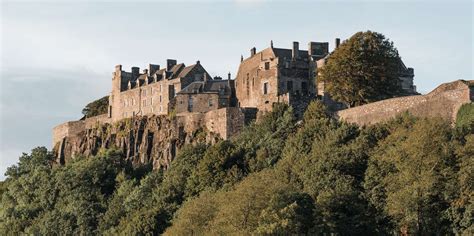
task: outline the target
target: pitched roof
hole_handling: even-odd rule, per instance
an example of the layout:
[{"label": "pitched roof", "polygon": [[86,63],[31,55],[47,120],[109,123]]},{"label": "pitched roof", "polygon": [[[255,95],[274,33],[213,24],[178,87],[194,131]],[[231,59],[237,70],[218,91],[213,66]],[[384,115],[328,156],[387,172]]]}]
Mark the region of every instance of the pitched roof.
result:
[{"label": "pitched roof", "polygon": [[186,77],[192,70],[193,69],[199,64],[196,64],[188,66],[184,68],[183,68],[177,77],[181,77],[179,78]]},{"label": "pitched roof", "polygon": [[230,95],[231,93],[231,89],[229,86],[228,80],[209,80],[207,81],[197,81],[193,82],[179,92],[177,93],[180,94],[185,94],[206,93],[218,93],[222,91],[224,92],[224,95]]}]

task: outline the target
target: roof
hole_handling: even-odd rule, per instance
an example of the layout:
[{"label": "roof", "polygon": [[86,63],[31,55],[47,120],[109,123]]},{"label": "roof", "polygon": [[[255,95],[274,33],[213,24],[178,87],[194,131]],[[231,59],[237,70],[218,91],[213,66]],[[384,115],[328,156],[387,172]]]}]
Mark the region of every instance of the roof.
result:
[{"label": "roof", "polygon": [[183,68],[177,77],[186,77],[188,74],[189,73],[193,70],[191,69],[193,69],[199,64],[196,64],[188,66],[184,68]]},{"label": "roof", "polygon": [[[272,48],[274,53],[276,57],[285,58],[292,58],[292,49],[274,48]],[[299,50],[299,55],[308,55],[308,51],[306,50]]]},{"label": "roof", "polygon": [[207,93],[218,93],[223,91],[225,96],[226,95],[230,95],[231,93],[231,89],[229,86],[229,81],[227,80],[210,80],[206,81],[197,81],[193,82],[179,92],[177,93],[180,94],[186,94]]},{"label": "roof", "polygon": [[179,63],[181,64],[177,64],[172,67],[169,72],[171,72],[171,77],[169,78],[176,78],[181,76],[178,76],[181,70],[185,67],[184,63]]}]

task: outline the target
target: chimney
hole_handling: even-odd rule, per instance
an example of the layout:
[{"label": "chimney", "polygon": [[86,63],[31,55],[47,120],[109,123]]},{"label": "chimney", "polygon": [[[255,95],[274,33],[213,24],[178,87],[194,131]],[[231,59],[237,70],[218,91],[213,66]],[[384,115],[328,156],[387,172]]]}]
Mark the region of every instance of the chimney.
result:
[{"label": "chimney", "polygon": [[122,65],[119,64],[115,66],[115,71],[117,72],[122,71]]},{"label": "chimney", "polygon": [[149,75],[153,75],[154,73],[160,69],[160,65],[149,64],[148,67],[148,69]]},{"label": "chimney", "polygon": [[335,49],[337,49],[339,47],[340,43],[340,38],[336,38],[335,41]]},{"label": "chimney", "polygon": [[243,60],[243,55],[241,55],[241,63]]},{"label": "chimney", "polygon": [[140,71],[139,67],[133,67],[131,68],[132,74],[132,78],[135,79],[139,76],[139,69]]},{"label": "chimney", "polygon": [[250,54],[251,57],[255,55],[256,53],[256,49],[254,46],[252,49],[251,47]]},{"label": "chimney", "polygon": [[170,71],[173,66],[177,64],[177,61],[173,59],[167,59],[167,65],[166,70],[169,71]]},{"label": "chimney", "polygon": [[270,45],[272,49],[273,47],[273,40],[271,40]]},{"label": "chimney", "polygon": [[299,57],[299,43],[295,41],[294,43],[293,41],[292,57],[293,59],[297,59],[295,58]]},{"label": "chimney", "polygon": [[204,73],[203,78],[204,83],[207,83],[208,80],[207,73]]},{"label": "chimney", "polygon": [[229,71],[228,76],[228,80],[231,80],[231,73]]},{"label": "chimney", "polygon": [[197,59],[196,64],[200,64],[200,61],[198,60]]},{"label": "chimney", "polygon": [[148,69],[143,69],[143,74],[148,74]]}]

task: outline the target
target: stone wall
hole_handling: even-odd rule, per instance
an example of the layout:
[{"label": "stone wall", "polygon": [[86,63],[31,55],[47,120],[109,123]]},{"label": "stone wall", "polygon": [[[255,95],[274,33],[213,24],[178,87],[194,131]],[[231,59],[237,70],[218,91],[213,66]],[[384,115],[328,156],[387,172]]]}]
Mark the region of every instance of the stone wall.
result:
[{"label": "stone wall", "polygon": [[85,129],[85,121],[81,120],[79,121],[72,121],[61,124],[54,127],[52,133],[52,147],[53,147],[64,138],[77,135]]},{"label": "stone wall", "polygon": [[336,113],[337,117],[342,120],[352,123],[356,123],[360,125],[365,125],[372,124],[388,120],[404,112],[408,112],[416,116],[423,117],[441,117],[454,123],[458,109],[464,104],[473,101],[473,92],[472,87],[473,81],[467,81],[459,80],[454,82],[442,84],[428,94],[424,95],[411,96],[389,99],[373,103],[340,111]]},{"label": "stone wall", "polygon": [[245,121],[244,113],[242,112],[240,108],[232,107],[228,107],[210,111],[206,113],[182,113],[178,114],[178,120],[181,127],[183,127],[184,132],[193,132],[197,130],[202,129],[207,132],[217,135],[224,139],[228,139],[234,135],[238,134],[244,125]]},{"label": "stone wall", "polygon": [[[219,101],[219,93],[197,93],[195,94],[179,94],[175,97],[176,101],[175,110],[177,113],[198,112],[207,112],[211,110],[215,110],[221,108]],[[192,106],[189,106],[190,99],[192,102]]]}]

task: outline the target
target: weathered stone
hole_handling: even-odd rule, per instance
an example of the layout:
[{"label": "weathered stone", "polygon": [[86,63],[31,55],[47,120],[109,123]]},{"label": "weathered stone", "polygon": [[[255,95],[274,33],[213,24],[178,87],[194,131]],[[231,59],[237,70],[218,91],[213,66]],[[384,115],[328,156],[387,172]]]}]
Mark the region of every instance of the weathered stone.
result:
[{"label": "weathered stone", "polygon": [[454,82],[442,84],[431,92],[425,95],[409,96],[384,100],[340,111],[336,114],[340,119],[352,123],[356,123],[360,125],[365,125],[372,124],[388,120],[404,112],[408,112],[419,117],[439,117],[454,122],[456,118],[457,112],[461,106],[474,100],[474,89],[473,87],[474,81],[467,81],[459,80]]}]

